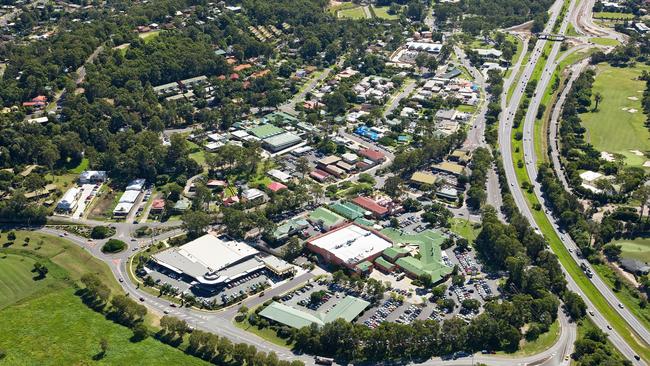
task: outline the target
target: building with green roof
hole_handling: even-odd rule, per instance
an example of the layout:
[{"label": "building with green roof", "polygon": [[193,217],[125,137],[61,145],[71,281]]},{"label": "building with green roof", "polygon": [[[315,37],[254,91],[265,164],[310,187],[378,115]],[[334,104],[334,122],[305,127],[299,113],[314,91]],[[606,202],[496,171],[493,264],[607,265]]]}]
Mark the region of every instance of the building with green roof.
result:
[{"label": "building with green roof", "polygon": [[271,124],[263,124],[252,128],[248,130],[248,133],[253,135],[260,139],[265,139],[283,133],[284,131],[283,129]]},{"label": "building with green roof", "polygon": [[372,271],[373,266],[371,262],[366,260],[359,263],[355,266],[355,269],[360,273],[367,274]]},{"label": "building with green roof", "polygon": [[[412,277],[418,277],[423,274],[430,275],[434,283],[442,280],[452,273],[452,268],[444,264],[440,247],[445,237],[439,232],[432,230],[426,230],[417,234],[408,234],[392,228],[386,228],[380,232],[385,235],[394,242],[400,244],[414,244],[419,246],[420,259],[410,256],[404,256],[395,260],[394,263],[401,268]],[[396,247],[385,249],[383,255],[388,259],[395,255]]]},{"label": "building with green roof", "polygon": [[355,218],[354,223],[370,228],[372,228],[375,224],[375,222],[362,217],[360,217],[356,219]]},{"label": "building with green roof", "polygon": [[341,318],[349,322],[353,320],[371,304],[367,301],[351,296],[347,296],[339,301],[328,313],[314,313],[297,309],[279,302],[273,302],[259,313],[259,315],[275,322],[280,323],[295,328],[300,328],[314,324],[318,326],[322,326],[335,320]]},{"label": "building with green roof", "polygon": [[391,272],[395,269],[395,265],[391,263],[382,257],[378,257],[374,262],[376,267],[386,272]]},{"label": "building with green roof", "polygon": [[308,214],[308,220],[313,223],[323,226],[327,230],[340,225],[347,221],[344,217],[337,214],[324,207],[320,207]]},{"label": "building with green roof", "polygon": [[273,237],[277,240],[285,240],[291,235],[298,231],[302,230],[309,226],[309,224],[307,220],[300,218],[296,219],[292,219],[278,226],[273,233]]},{"label": "building with green roof", "polygon": [[392,247],[385,249],[382,253],[383,257],[390,261],[394,263],[396,260],[409,254],[409,252],[407,249],[399,247]]},{"label": "building with green roof", "polygon": [[348,202],[336,202],[328,207],[333,211],[341,215],[350,220],[354,220],[358,218],[364,217],[365,213],[364,209],[352,203]]}]

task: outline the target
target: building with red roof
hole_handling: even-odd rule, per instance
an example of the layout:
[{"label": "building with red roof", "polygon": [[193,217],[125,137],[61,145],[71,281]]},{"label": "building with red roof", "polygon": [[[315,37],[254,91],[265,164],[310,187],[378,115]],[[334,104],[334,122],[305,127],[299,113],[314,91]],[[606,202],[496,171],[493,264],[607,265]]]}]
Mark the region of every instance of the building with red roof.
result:
[{"label": "building with red roof", "polygon": [[379,218],[383,217],[387,215],[389,211],[386,207],[380,205],[375,201],[368,197],[359,196],[351,201],[358,206],[359,206],[368,211],[370,211],[375,218]]},{"label": "building with red roof", "polygon": [[381,151],[365,148],[364,149],[360,149],[357,153],[362,156],[374,162],[375,163],[381,163],[385,161],[385,156]]},{"label": "building with red roof", "polygon": [[287,186],[281,183],[277,182],[272,182],[267,185],[267,188],[273,192],[277,192],[283,189],[287,189]]},{"label": "building with red roof", "polygon": [[157,214],[162,213],[165,207],[165,200],[161,198],[158,198],[153,200],[151,206],[150,213]]},{"label": "building with red roof", "polygon": [[323,182],[330,178],[330,174],[324,171],[319,169],[316,169],[310,173],[310,176],[314,179],[320,182]]}]

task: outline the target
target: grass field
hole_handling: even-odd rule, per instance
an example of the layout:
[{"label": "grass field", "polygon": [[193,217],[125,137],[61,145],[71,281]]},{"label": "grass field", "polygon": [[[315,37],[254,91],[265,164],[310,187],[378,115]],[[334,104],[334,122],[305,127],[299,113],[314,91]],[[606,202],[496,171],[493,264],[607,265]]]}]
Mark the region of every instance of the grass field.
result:
[{"label": "grass field", "polygon": [[590,41],[596,44],[606,46],[617,46],[621,43],[620,42],[614,39],[608,38],[597,37],[593,38],[590,38]]},{"label": "grass field", "polygon": [[480,231],[480,224],[473,223],[463,219],[455,218],[451,220],[451,226],[450,230],[455,233],[467,239],[471,242],[475,240],[478,235]]},{"label": "grass field", "polygon": [[[115,294],[122,290],[106,265],[75,245],[61,238],[34,232],[18,231],[13,245],[7,245],[6,232],[2,234],[0,254],[0,320],[2,331],[0,346],[7,354],[3,364],[12,365],[83,365],[89,364],[114,365],[148,365],[154,363],[192,365],[208,365],[200,360],[150,338],[136,344],[129,340],[133,332],[108,320],[102,315],[88,308],[74,293],[74,285],[84,273],[95,273]],[[45,279],[34,281],[31,269],[36,260],[46,265],[49,271]],[[104,358],[95,357],[99,351],[99,340],[103,337],[108,340],[108,350]],[[30,238],[29,244],[24,245],[26,236]]]},{"label": "grass field", "polygon": [[622,252],[621,256],[624,258],[635,259],[640,260],[646,262],[650,262],[650,238],[637,238],[628,242],[627,240],[614,242],[616,244],[621,246]]},{"label": "grass field", "polygon": [[[638,166],[642,165],[645,159],[642,157],[634,158],[635,154],[630,150],[637,150],[643,152],[650,150],[650,133],[644,125],[645,118],[640,101],[646,83],[637,79],[643,70],[650,70],[649,66],[638,65],[632,68],[617,68],[600,64],[598,68],[598,72],[593,85],[593,93],[599,92],[603,97],[598,111],[581,114],[581,118],[587,131],[586,138],[597,150],[626,155],[626,164]],[[624,110],[623,108],[636,110],[635,114]]]},{"label": "grass field", "polygon": [[[105,319],[104,316],[88,308],[74,293],[72,287],[48,293],[0,311],[0,323],[3,329],[3,335],[0,339],[0,347],[8,353],[3,363],[17,365],[85,365],[89,364],[108,365],[148,365],[153,364],[204,365],[208,364],[181,351],[161,343],[151,338],[136,343],[129,341],[132,333],[129,329]],[[100,359],[96,355],[100,352],[99,341],[102,337],[108,341],[108,350],[104,357]]]},{"label": "grass field", "polygon": [[6,254],[0,254],[0,309],[4,308],[19,301],[48,287],[55,281],[52,275],[44,279],[38,280],[34,279],[34,273],[30,272],[37,261],[33,258],[14,254]]},{"label": "grass field", "polygon": [[592,16],[596,19],[618,19],[625,20],[632,19],[634,18],[634,14],[628,13],[606,12],[595,12]]},{"label": "grass field", "polygon": [[351,8],[340,10],[337,12],[337,16],[340,18],[357,19],[365,19],[366,17],[365,13],[362,7],[358,5],[358,7]]},{"label": "grass field", "polygon": [[[623,285],[620,290],[616,292],[617,297],[621,300],[621,303],[625,304],[634,315],[634,316],[638,318],[645,327],[650,327],[650,307],[642,308],[638,305],[639,302],[638,293],[632,284],[625,279],[622,279]],[[607,265],[603,264],[599,265],[593,265],[594,269],[597,274],[609,288],[614,288],[616,279],[621,276],[614,269]],[[629,304],[632,304],[636,306],[630,306]]]},{"label": "grass field", "polygon": [[275,344],[279,346],[290,348],[294,345],[291,343],[287,343],[287,340],[279,337],[273,329],[269,328],[260,328],[256,326],[251,325],[248,320],[248,315],[242,322],[238,322],[235,320],[233,320],[233,324],[237,327],[247,331],[263,339]]},{"label": "grass field", "polygon": [[511,353],[501,352],[497,352],[498,355],[516,358],[529,356],[532,355],[537,354],[549,348],[555,344],[560,335],[560,328],[558,320],[552,323],[547,332],[540,335],[536,340],[529,342],[525,340],[521,341],[519,349],[515,352]]},{"label": "grass field", "polygon": [[149,43],[150,42],[159,36],[161,30],[156,30],[152,31],[143,33],[140,33],[139,36],[145,43]]},{"label": "grass field", "polygon": [[388,6],[376,6],[372,5],[372,9],[376,17],[380,19],[392,20],[399,19],[399,15],[397,14],[389,14],[388,11],[390,7]]},{"label": "grass field", "polygon": [[75,174],[79,174],[88,169],[89,165],[89,159],[85,158],[83,158],[79,164],[75,167],[69,170],[69,172]]}]

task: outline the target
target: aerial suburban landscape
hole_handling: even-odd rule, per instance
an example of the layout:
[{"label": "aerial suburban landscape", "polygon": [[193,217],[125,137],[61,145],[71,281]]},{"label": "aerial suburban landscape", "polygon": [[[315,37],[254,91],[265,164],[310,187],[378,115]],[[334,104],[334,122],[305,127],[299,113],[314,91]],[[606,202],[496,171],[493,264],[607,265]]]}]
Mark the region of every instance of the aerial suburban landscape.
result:
[{"label": "aerial suburban landscape", "polygon": [[237,366],[364,365],[617,366],[650,365],[650,4],[649,0],[123,0],[0,0],[0,365],[212,365]]}]

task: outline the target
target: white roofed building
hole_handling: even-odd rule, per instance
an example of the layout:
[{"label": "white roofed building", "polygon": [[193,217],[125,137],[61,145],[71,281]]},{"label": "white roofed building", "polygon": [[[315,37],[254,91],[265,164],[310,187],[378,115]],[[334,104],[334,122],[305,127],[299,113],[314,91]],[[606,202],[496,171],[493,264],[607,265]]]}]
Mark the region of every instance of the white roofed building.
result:
[{"label": "white roofed building", "polygon": [[312,238],[307,241],[307,248],[323,257],[327,262],[345,266],[354,270],[357,264],[366,260],[371,261],[381,255],[382,251],[392,246],[392,242],[381,234],[352,223],[338,228]]},{"label": "white roofed building", "polygon": [[242,242],[227,239],[210,234],[207,234],[181,246],[168,249],[152,256],[152,260],[157,264],[180,275],[186,275],[204,285],[224,285],[236,279],[254,272],[265,267],[264,262],[257,258],[258,250]]}]

